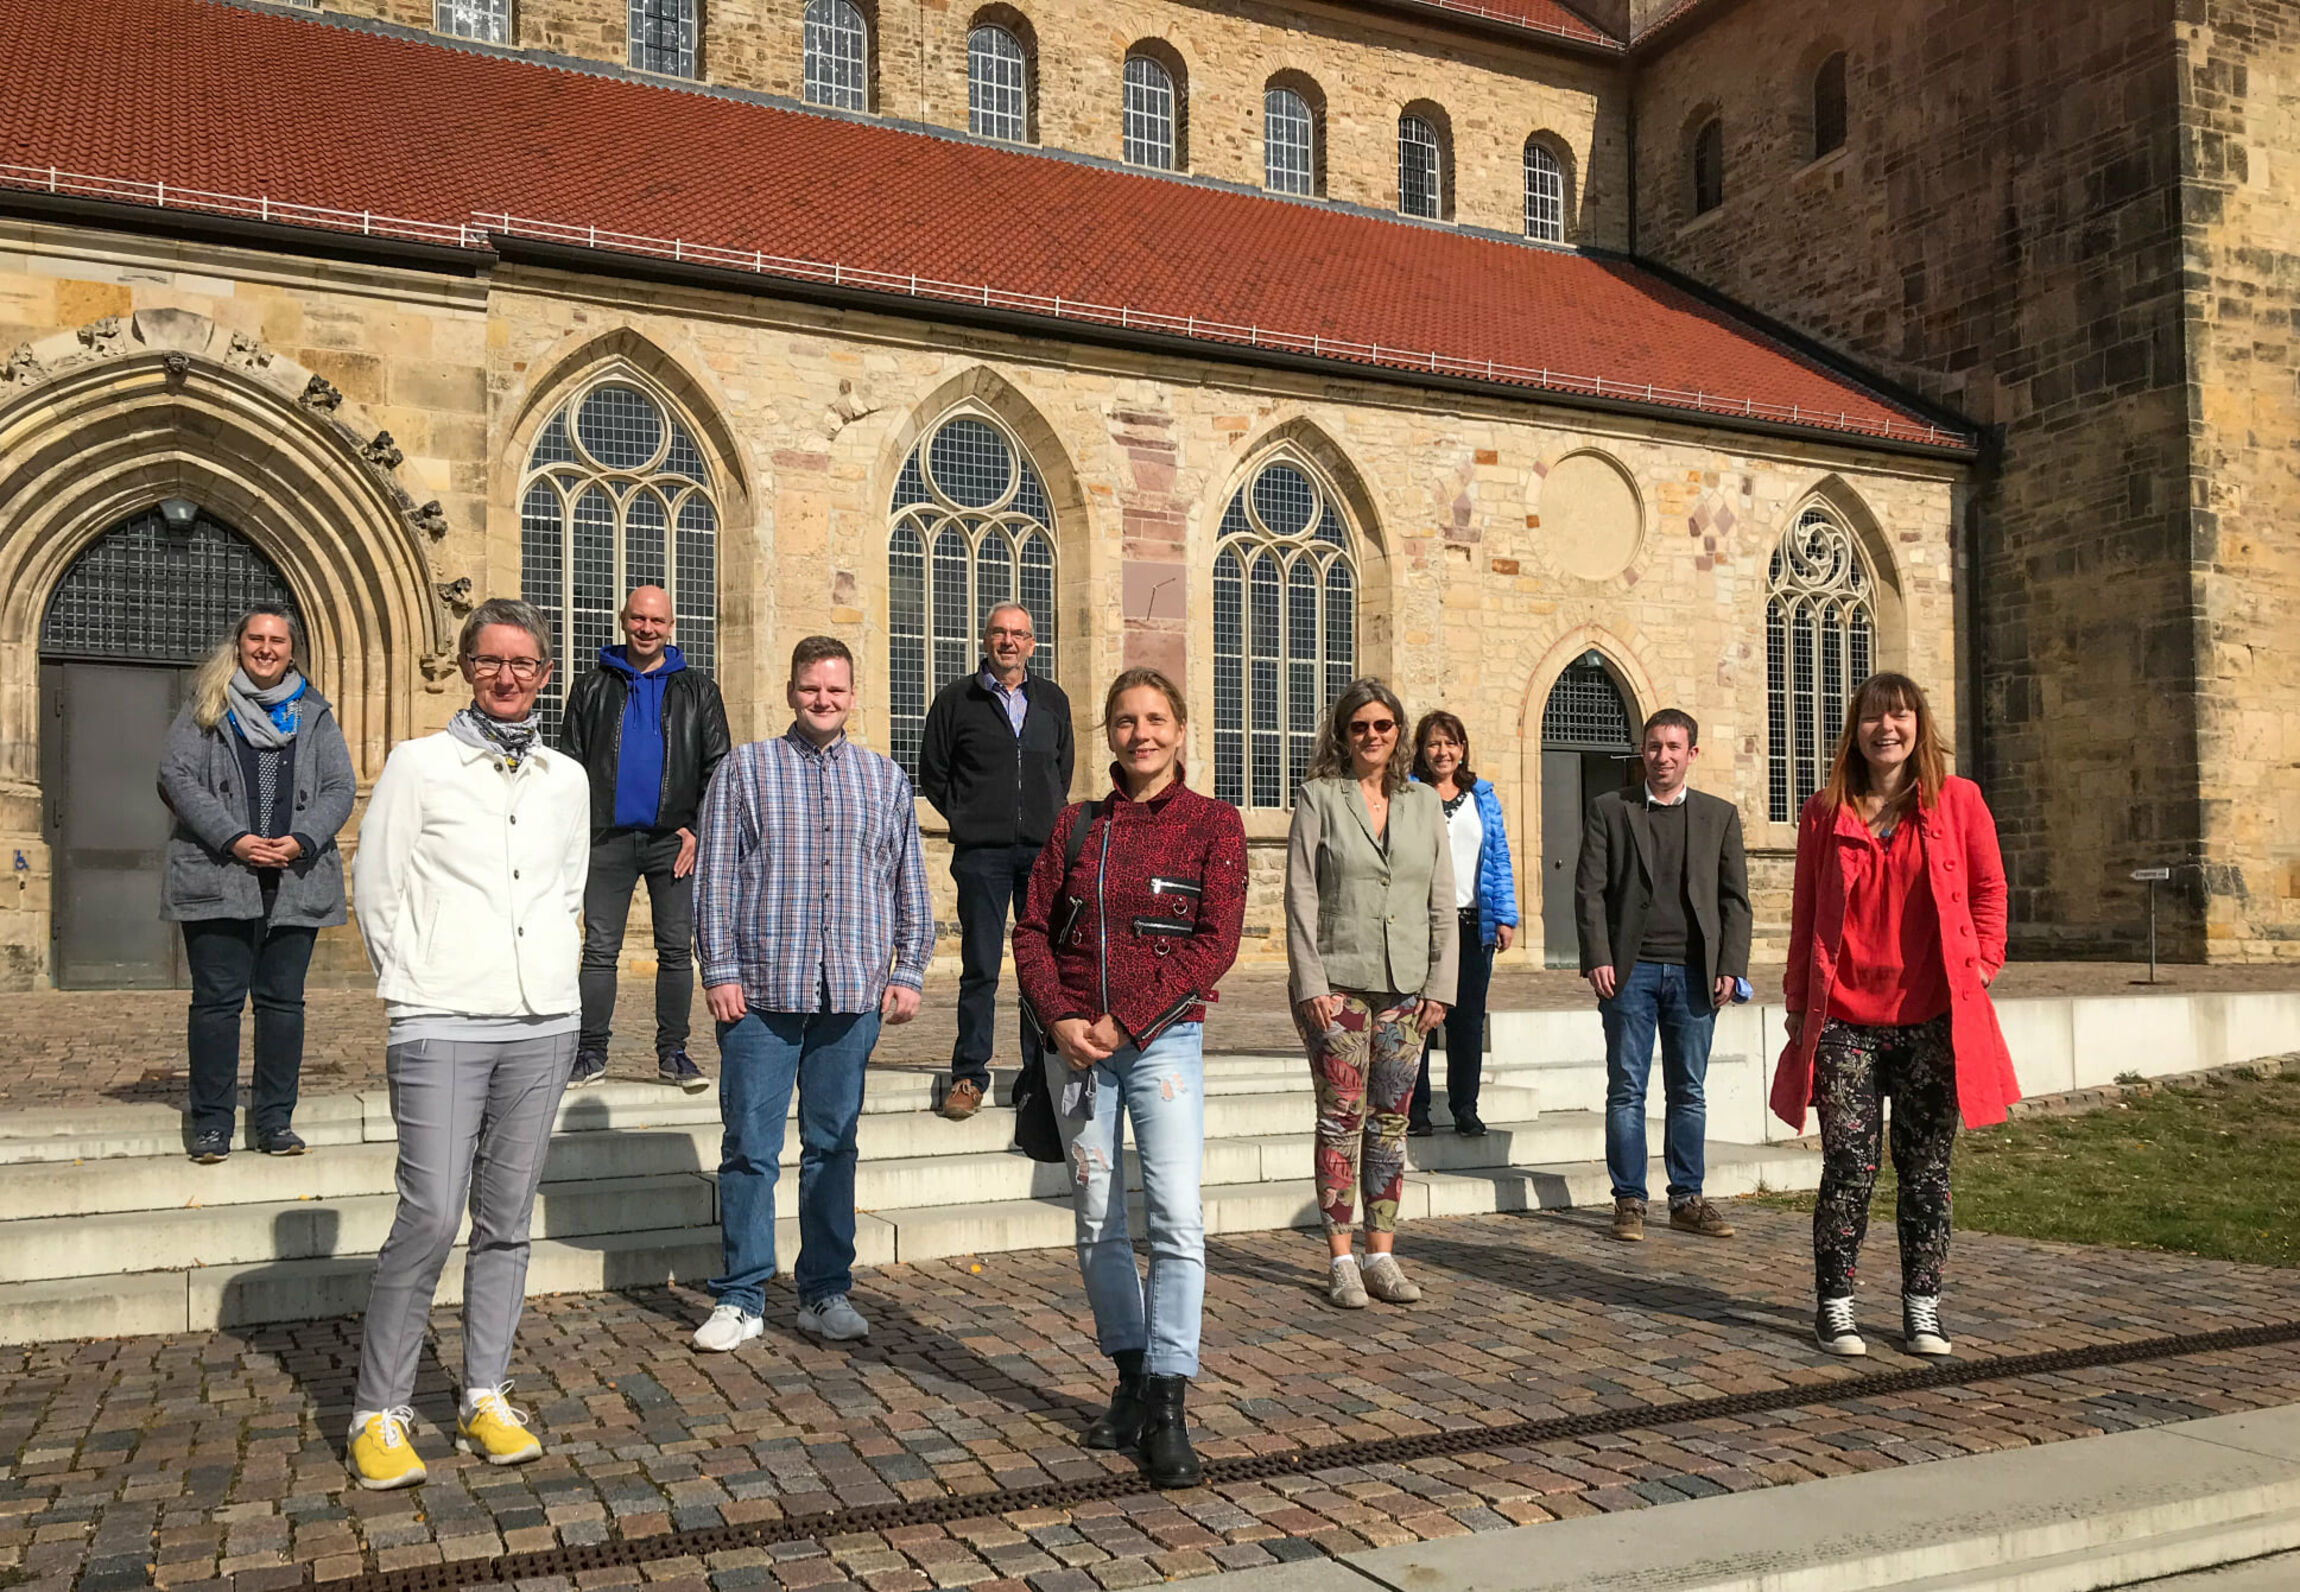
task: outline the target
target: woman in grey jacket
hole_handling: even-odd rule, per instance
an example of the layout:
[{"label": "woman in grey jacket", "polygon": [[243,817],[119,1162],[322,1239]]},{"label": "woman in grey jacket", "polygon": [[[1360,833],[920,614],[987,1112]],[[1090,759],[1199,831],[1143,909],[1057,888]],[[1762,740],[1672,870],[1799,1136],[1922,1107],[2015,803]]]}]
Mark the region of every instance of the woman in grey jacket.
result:
[{"label": "woman in grey jacket", "polygon": [[[1313,1067],[1317,1098],[1315,1180],[1332,1258],[1328,1296],[1338,1307],[1363,1308],[1371,1295],[1395,1304],[1420,1298],[1392,1255],[1404,1171],[1407,1110],[1425,1037],[1455,1000],[1457,919],[1450,847],[1441,803],[1429,786],[1409,783],[1403,707],[1385,683],[1367,677],[1348,685],[1335,701],[1294,804],[1285,889],[1291,1001]],[[1362,1184],[1369,1258],[1362,1269],[1352,1253],[1353,1205]]]},{"label": "woman in grey jacket", "polygon": [[182,926],[193,989],[188,1018],[190,1153],[199,1164],[221,1163],[230,1152],[236,1115],[240,1011],[252,997],[255,1013],[252,1143],[268,1154],[301,1154],[307,1147],[290,1125],[298,1091],[304,1020],[304,981],[318,928],[346,921],[342,862],[335,837],[350,816],[356,788],[345,742],[330,707],[302,677],[298,626],[284,607],[261,603],[250,610],[195,674],[192,699],[174,721],[163,749],[158,785],[175,818],[163,876],[161,916]]}]

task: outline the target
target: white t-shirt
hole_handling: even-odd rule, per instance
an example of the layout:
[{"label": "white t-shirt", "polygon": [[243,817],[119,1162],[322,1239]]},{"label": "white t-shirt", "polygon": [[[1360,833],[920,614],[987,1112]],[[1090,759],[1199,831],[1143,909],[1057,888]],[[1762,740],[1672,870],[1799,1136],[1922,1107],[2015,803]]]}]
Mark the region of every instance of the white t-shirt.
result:
[{"label": "white t-shirt", "polygon": [[1483,827],[1474,792],[1466,797],[1447,820],[1456,891],[1456,908],[1467,908],[1477,905],[1478,865],[1483,843]]}]

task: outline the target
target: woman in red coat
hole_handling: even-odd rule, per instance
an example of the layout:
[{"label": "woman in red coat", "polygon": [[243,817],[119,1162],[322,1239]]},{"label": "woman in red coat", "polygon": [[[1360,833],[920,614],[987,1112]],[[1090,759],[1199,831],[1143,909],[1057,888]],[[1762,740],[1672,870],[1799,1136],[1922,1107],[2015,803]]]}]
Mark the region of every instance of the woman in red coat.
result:
[{"label": "woman in red coat", "polygon": [[1898,1183],[1896,1220],[1902,1261],[1904,1343],[1916,1355],[1950,1353],[1938,1306],[1951,1229],[1950,1163],[1959,1116],[1971,1127],[2002,1121],[2019,1088],[1986,989],[2005,957],[2006,890],[1995,827],[1976,784],[1945,775],[1943,751],[1924,693],[1905,675],[1872,675],[1853,695],[1826,786],[1805,803],[1799,822],[1791,941],[1785,979],[1788,1043],[1779,1060],[1770,1098],[1777,1115],[1802,1132],[1808,1101],[1818,1108],[1825,1166],[1813,1222],[1817,1289],[1816,1340],[1826,1352],[1853,1357],[1867,1352],[1854,1320],[1853,1279],[1879,1163],[1882,1099],[1893,1099],[1890,1145]]}]

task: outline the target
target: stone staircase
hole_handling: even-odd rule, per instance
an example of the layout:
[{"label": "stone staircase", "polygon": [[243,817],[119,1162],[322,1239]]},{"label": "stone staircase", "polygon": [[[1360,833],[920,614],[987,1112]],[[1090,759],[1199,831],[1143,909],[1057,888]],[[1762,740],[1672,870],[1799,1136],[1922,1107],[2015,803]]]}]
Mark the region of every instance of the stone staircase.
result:
[{"label": "stone staircase", "polygon": [[[357,1314],[393,1214],[394,1128],[384,1093],[306,1099],[296,1121],[313,1154],[277,1160],[242,1150],[220,1167],[196,1167],[184,1157],[182,1118],[168,1105],[20,1112],[0,1123],[0,1343],[190,1331]],[[720,1133],[716,1093],[686,1096],[648,1084],[611,1083],[567,1096],[560,1113],[535,1216],[531,1294],[701,1282],[720,1269],[715,1183]],[[930,1113],[931,1074],[891,1069],[872,1073],[859,1133],[857,1261],[866,1266],[1068,1244],[1072,1231],[1066,1168],[1033,1163],[1011,1149],[1012,1110],[993,1106],[958,1124]],[[1604,1202],[1601,1062],[1592,1097],[1590,1057],[1520,1064],[1490,1057],[1479,1106],[1492,1131],[1474,1141],[1451,1134],[1442,1089],[1435,1103],[1438,1135],[1413,1141],[1402,1215],[1408,1219]],[[1216,1234],[1316,1225],[1310,1178],[1315,1099],[1300,1056],[1223,1055],[1207,1058],[1206,1228]],[[1709,1191],[1719,1196],[1816,1184],[1819,1158],[1801,1146],[1711,1142]],[[1742,1090],[1755,1059],[1714,1056],[1710,1092]],[[796,1190],[796,1125],[783,1151],[785,1210]],[[452,1303],[461,1288],[461,1248],[443,1271],[439,1300]],[[796,1220],[779,1223],[778,1254],[786,1266],[797,1252]],[[1655,1077],[1653,1150],[1658,1151],[1660,1091]]]}]

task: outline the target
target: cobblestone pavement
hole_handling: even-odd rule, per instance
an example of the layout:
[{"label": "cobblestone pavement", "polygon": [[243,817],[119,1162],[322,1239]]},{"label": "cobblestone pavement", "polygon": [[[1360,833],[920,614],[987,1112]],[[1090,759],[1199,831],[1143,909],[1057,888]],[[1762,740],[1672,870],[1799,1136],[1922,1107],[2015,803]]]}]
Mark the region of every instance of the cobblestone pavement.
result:
[{"label": "cobblestone pavement", "polygon": [[[390,1495],[348,1489],[341,1466],[357,1323],[0,1349],[0,1583],[22,1592],[107,1592],[150,1584],[256,1592],[383,1569],[953,1494],[982,1494],[981,1514],[953,1523],[844,1535],[581,1575],[582,1587],[655,1582],[683,1589],[970,1586],[1076,1592],[1685,1499],[2300,1400],[2300,1345],[1848,1401],[1544,1445],[1031,1512],[1000,1510],[1001,1491],[1126,1467],[1076,1444],[1106,1385],[1069,1253],[1043,1251],[866,1272],[855,1295],[875,1327],[867,1346],[821,1347],[790,1332],[788,1291],[771,1293],[768,1333],[733,1356],[696,1355],[685,1342],[706,1301],[682,1289],[537,1300],[522,1327],[513,1371],[549,1447],[534,1465],[493,1471],[449,1451],[458,1325],[441,1311],[417,1400],[429,1485]],[[1402,1233],[1399,1254],[1428,1291],[1419,1306],[1338,1313],[1314,1291],[1324,1266],[1313,1234],[1220,1238],[1211,1245],[1204,1364],[1191,1404],[1202,1452],[1217,1457],[1833,1382],[1908,1363],[1880,1335],[1896,1328],[1892,1234],[1874,1234],[1864,1315],[1876,1333],[1866,1367],[1827,1360],[1810,1345],[1806,1218],[1739,1203],[1733,1242],[1659,1232],[1641,1247],[1610,1243],[1596,1212],[1428,1221]],[[2287,1320],[2300,1311],[2291,1273],[2176,1257],[1970,1236],[1952,1259],[1949,1323],[1969,1358]]]},{"label": "cobblestone pavement", "polygon": [[[0,1109],[125,1101],[180,1101],[183,1095],[185,994],[171,991],[36,992],[0,997],[0,1052],[12,1060],[0,1083]],[[313,989],[309,994],[304,1089],[315,1094],[382,1086],[383,1014],[369,987]],[[1210,1050],[1291,1053],[1299,1043],[1286,1009],[1284,967],[1257,962],[1233,969],[1209,1018],[1207,1040]],[[1995,986],[2001,997],[2141,994],[2144,965],[2116,963],[2040,963],[2009,965]],[[945,1067],[955,1032],[956,975],[930,975],[924,1009],[913,1023],[884,1031],[874,1061],[882,1066]],[[1493,975],[1492,1009],[1589,1009],[1587,986],[1572,972],[1503,966]],[[626,978],[618,997],[619,1032],[609,1057],[612,1077],[652,1078],[652,982]],[[2300,967],[2182,967],[2162,970],[2166,991],[2281,990],[2300,988]],[[715,1072],[712,1025],[698,993],[692,1012],[696,1058]],[[1751,978],[1764,999],[1778,999],[1780,969],[1755,969]],[[1001,1034],[1011,1036],[1014,1022],[1010,985],[1001,990]],[[243,1022],[243,1047],[252,1040],[252,1023]]]}]

